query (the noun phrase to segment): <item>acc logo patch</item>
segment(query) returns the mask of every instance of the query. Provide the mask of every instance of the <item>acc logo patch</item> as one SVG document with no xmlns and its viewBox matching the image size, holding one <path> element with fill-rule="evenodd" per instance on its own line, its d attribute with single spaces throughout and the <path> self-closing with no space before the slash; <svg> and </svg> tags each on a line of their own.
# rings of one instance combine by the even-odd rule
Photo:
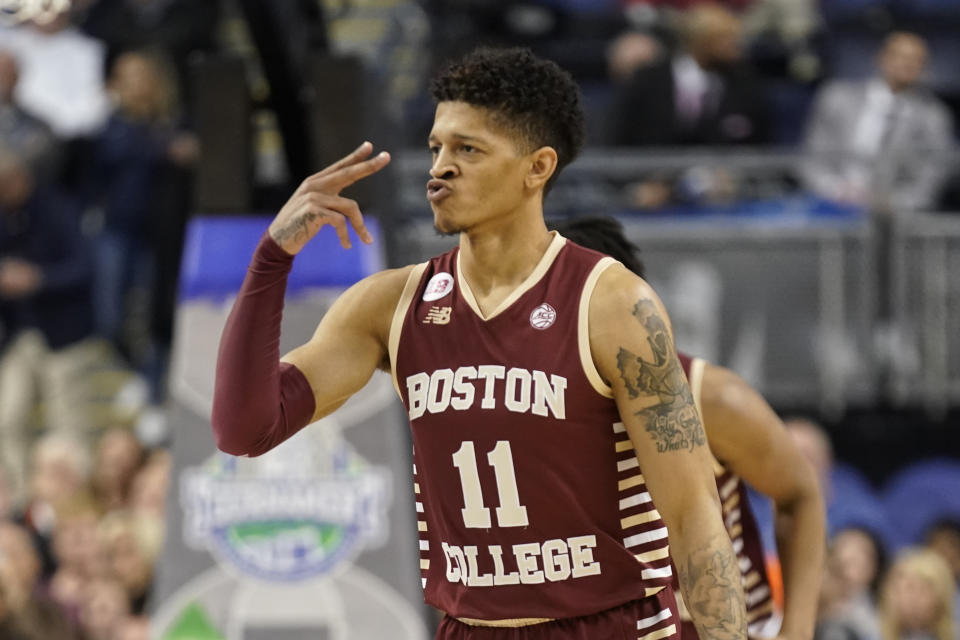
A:
<svg viewBox="0 0 960 640">
<path fill-rule="evenodd" d="M 441 272 L 434 275 L 427 284 L 422 299 L 428 302 L 438 300 L 446 296 L 453 290 L 454 280 L 451 274 L 445 272 Z"/>
<path fill-rule="evenodd" d="M 542 303 L 531 312 L 529 319 L 531 326 L 539 330 L 546 329 L 553 325 L 556 320 L 557 314 L 556 310 L 550 305 L 546 303 Z"/>
</svg>

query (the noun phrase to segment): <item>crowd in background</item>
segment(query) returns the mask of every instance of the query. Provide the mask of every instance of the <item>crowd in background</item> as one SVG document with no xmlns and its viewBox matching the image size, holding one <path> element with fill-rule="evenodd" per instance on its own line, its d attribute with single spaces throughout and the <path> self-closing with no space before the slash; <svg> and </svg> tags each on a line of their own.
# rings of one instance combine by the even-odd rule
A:
<svg viewBox="0 0 960 640">
<path fill-rule="evenodd" d="M 101 434 L 90 453 L 87 444 L 56 432 L 41 436 L 30 452 L 27 500 L 18 504 L 6 477 L 0 478 L 0 636 L 6 639 L 87 640 L 147 640 L 149 628 L 146 608 L 155 564 L 163 543 L 166 494 L 169 486 L 170 456 L 163 450 L 147 451 L 128 429 L 114 428 Z"/>
<path fill-rule="evenodd" d="M 960 482 L 960 466 L 946 463 L 919 465 L 892 475 L 878 491 L 856 469 L 835 459 L 831 441 L 821 426 L 807 419 L 791 418 L 784 423 L 800 451 L 818 474 L 827 514 L 828 546 L 818 610 L 817 639 L 822 640 L 851 640 L 917 638 L 948 640 L 959 638 L 957 613 L 960 602 L 960 501 L 934 497 Z M 762 504 L 757 507 L 762 523 L 765 514 Z M 765 549 L 773 549 L 773 540 L 767 537 Z M 930 496 L 926 504 L 922 496 Z"/>
<path fill-rule="evenodd" d="M 191 188 L 194 169 L 206 161 L 192 114 L 191 67 L 208 56 L 233 55 L 245 59 L 255 110 L 273 108 L 266 56 L 253 45 L 247 0 L 74 0 L 70 10 L 48 20 L 0 27 L 0 637 L 12 640 L 130 640 L 146 638 L 150 578 L 161 544 L 170 466 L 165 426 L 155 418 L 163 403 L 183 232 L 194 205 Z M 394 126 L 397 145 L 423 147 L 432 112 L 424 87 L 439 62 L 477 44 L 523 44 L 569 68 L 583 87 L 592 145 L 640 148 L 783 146 L 812 152 L 793 186 L 882 215 L 952 206 L 956 181 L 954 113 L 960 101 L 960 71 L 949 59 L 960 28 L 960 11 L 949 2 L 770 0 L 712 2 L 652 0 L 547 0 L 526 2 L 414 0 L 341 3 L 320 1 L 325 32 L 290 42 L 323 47 L 333 54 L 359 56 L 382 91 L 382 118 Z M 895 555 L 871 519 L 835 517 L 823 589 L 822 640 L 960 639 L 955 602 L 960 569 L 960 512 L 925 532 L 926 546 Z M 626 193 L 627 208 L 647 212 L 675 204 L 728 202 L 744 195 L 739 177 L 728 170 L 658 171 L 636 176 Z M 294 183 L 303 177 L 292 162 L 270 165 L 284 124 L 280 112 L 265 120 L 275 135 L 255 135 L 252 181 Z M 820 433 L 809 448 L 828 487 L 829 445 Z"/>
<path fill-rule="evenodd" d="M 185 76 L 188 56 L 213 48 L 217 3 L 102 1 L 73 3 L 70 11 L 0 28 L 0 637 L 11 640 L 142 640 L 148 638 L 147 605 L 154 565 L 162 547 L 170 465 L 164 428 L 149 427 L 149 407 L 162 404 L 180 248 L 189 205 L 190 175 L 200 150 L 191 130 Z"/>
</svg>

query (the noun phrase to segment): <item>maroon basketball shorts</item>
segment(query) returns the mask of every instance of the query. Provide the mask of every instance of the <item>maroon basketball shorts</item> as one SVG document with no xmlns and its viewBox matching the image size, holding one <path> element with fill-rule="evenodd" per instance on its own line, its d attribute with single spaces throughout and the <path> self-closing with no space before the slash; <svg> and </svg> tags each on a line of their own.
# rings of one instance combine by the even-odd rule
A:
<svg viewBox="0 0 960 640">
<path fill-rule="evenodd" d="M 680 625 L 675 598 L 671 589 L 667 588 L 652 596 L 590 615 L 572 618 L 563 618 L 521 627 L 481 626 L 468 624 L 450 616 L 444 616 L 438 628 L 436 640 L 680 640 Z"/>
</svg>

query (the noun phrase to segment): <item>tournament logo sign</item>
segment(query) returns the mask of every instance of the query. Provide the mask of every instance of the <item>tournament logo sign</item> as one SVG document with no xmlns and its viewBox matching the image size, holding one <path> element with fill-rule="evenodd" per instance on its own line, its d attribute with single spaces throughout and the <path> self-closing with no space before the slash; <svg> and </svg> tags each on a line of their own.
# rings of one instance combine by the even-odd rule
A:
<svg viewBox="0 0 960 640">
<path fill-rule="evenodd" d="M 181 500 L 184 511 L 184 537 L 189 546 L 210 551 L 222 565 L 242 574 L 265 580 L 285 582 L 305 580 L 326 574 L 339 564 L 352 559 L 364 548 L 382 541 L 386 535 L 385 518 L 388 501 L 389 476 L 386 470 L 368 466 L 341 437 L 329 438 L 324 446 L 295 437 L 297 444 L 289 441 L 261 458 L 239 458 L 217 453 L 203 467 L 184 470 L 181 486 Z"/>
<path fill-rule="evenodd" d="M 341 409 L 342 422 L 329 417 L 305 429 L 264 455 L 253 459 L 215 453 L 199 466 L 186 468 L 180 475 L 183 544 L 212 554 L 217 566 L 198 560 L 195 573 L 163 601 L 151 617 L 152 637 L 158 640 L 354 640 L 385 637 L 394 640 L 423 640 L 428 637 L 419 608 L 403 595 L 372 568 L 368 570 L 354 562 L 366 549 L 390 556 L 395 546 L 389 536 L 387 512 L 391 505 L 391 476 L 386 468 L 371 464 L 343 437 L 344 424 L 356 424 L 363 415 L 351 417 Z M 364 407 L 375 405 L 377 394 L 368 393 Z M 392 394 L 389 378 L 381 376 L 381 387 Z"/>
</svg>

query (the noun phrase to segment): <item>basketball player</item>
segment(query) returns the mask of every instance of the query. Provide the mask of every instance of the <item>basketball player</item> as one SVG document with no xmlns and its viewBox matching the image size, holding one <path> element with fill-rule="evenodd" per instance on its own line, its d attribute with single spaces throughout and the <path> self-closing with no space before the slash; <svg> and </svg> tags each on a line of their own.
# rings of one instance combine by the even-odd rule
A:
<svg viewBox="0 0 960 640">
<path fill-rule="evenodd" d="M 815 473 L 796 447 L 779 418 L 758 392 L 732 371 L 679 353 L 705 428 L 710 449 L 715 457 L 716 484 L 721 498 L 725 525 L 733 542 L 744 583 L 749 631 L 751 636 L 761 633 L 772 612 L 772 596 L 765 568 L 761 537 L 747 499 L 745 481 L 770 498 L 776 511 L 775 528 L 785 587 L 784 613 L 779 637 L 795 640 L 812 640 L 814 632 L 817 602 L 824 554 L 825 526 L 823 501 Z M 637 247 L 625 237 L 622 226 L 614 218 L 579 218 L 548 225 L 570 241 L 612 256 L 643 279 L 644 274 Z M 683 640 L 697 639 L 695 630 L 682 606 Z"/>
<path fill-rule="evenodd" d="M 429 143 L 433 161 L 426 193 L 439 231 L 459 234 L 459 248 L 424 263 L 374 274 L 348 289 L 324 316 L 311 340 L 279 359 L 278 344 L 285 283 L 293 258 L 324 225 L 331 225 L 349 248 L 348 224 L 364 242 L 372 241 L 355 202 L 338 195 L 344 187 L 385 167 L 390 157 L 365 143 L 344 159 L 304 181 L 272 222 L 258 247 L 221 339 L 212 424 L 221 450 L 237 455 L 260 455 L 313 421 L 333 412 L 380 368 L 390 372 L 411 421 L 424 600 L 446 613 L 436 635 L 444 639 L 495 638 L 558 640 L 623 638 L 668 639 L 678 636 L 670 552 L 695 625 L 703 639 L 746 638 L 745 604 L 736 557 L 724 527 L 705 436 L 659 299 L 642 280 L 609 258 L 566 242 L 546 229 L 541 202 L 558 171 L 572 160 L 583 141 L 583 119 L 577 86 L 566 72 L 524 50 L 478 50 L 444 71 L 432 85 L 437 107 Z"/>
</svg>

